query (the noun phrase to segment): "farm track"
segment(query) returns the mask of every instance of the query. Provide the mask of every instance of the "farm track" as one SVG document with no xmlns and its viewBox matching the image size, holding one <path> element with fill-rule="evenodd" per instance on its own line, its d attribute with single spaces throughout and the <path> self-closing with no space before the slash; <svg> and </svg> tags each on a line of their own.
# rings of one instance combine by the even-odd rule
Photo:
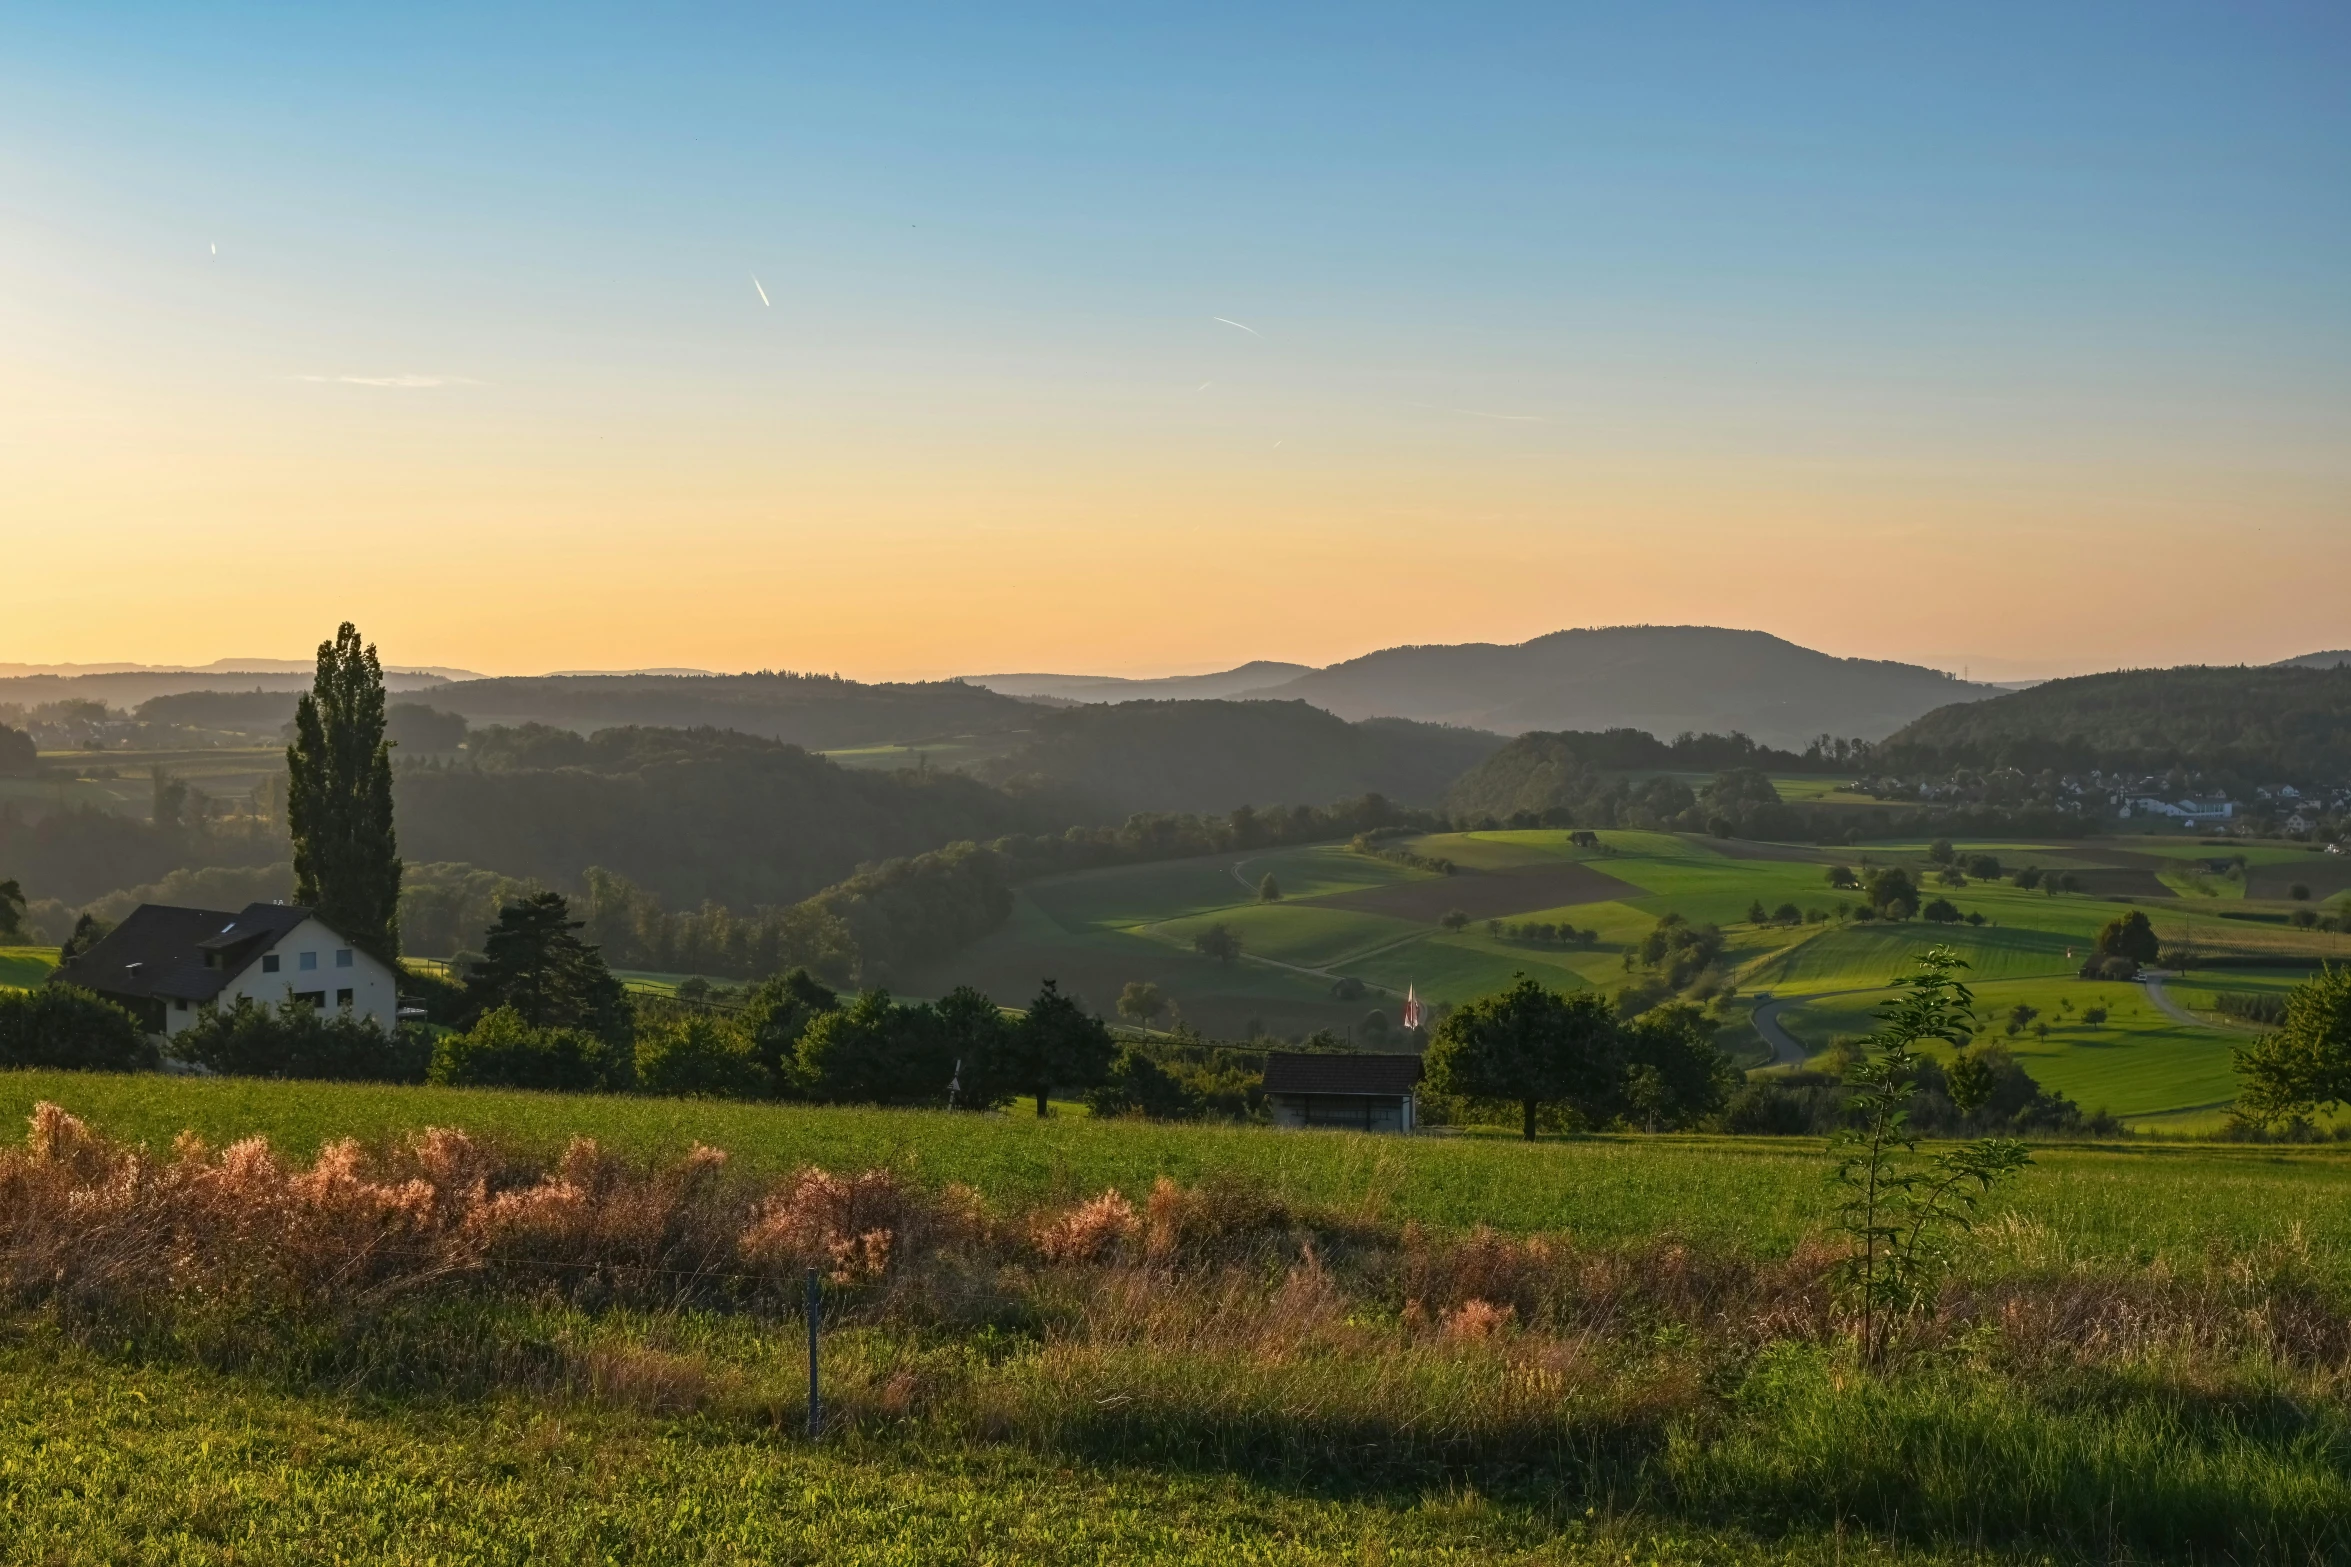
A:
<svg viewBox="0 0 2351 1567">
<path fill-rule="evenodd" d="M 1811 1052 L 1778 1023 L 1779 1013 L 1787 1007 L 1865 992 L 1878 987 L 1855 987 L 1847 989 L 1776 998 L 1759 1004 L 1752 1015 L 1753 1024 L 1774 1053 L 1774 1066 L 1801 1067 Z"/>
<path fill-rule="evenodd" d="M 2182 1024 L 2225 1032 L 2261 1032 L 2252 1025 L 2218 1021 L 2198 1016 L 2169 996 L 2164 987 L 2165 974 L 2144 974 L 2140 981 L 2149 1001 L 2165 1015 Z"/>
</svg>

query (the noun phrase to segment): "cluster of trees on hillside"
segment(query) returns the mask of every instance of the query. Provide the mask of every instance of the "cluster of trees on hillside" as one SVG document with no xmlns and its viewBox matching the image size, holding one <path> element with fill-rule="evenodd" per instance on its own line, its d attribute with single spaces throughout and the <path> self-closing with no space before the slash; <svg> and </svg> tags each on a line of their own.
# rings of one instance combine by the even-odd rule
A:
<svg viewBox="0 0 2351 1567">
<path fill-rule="evenodd" d="M 1335 799 L 1374 793 L 1411 804 L 1434 805 L 1452 780 L 1503 744 L 1500 735 L 1391 718 L 1351 723 L 1300 701 L 1138 701 L 1108 705 L 1089 705 L 1042 713 L 1033 721 L 1031 740 L 1016 751 L 977 765 L 980 776 L 1028 790 L 1072 794 L 1111 816 L 1140 811 L 1219 811 L 1236 803 Z"/>
<path fill-rule="evenodd" d="M 725 730 L 609 729 L 590 736 L 537 726 L 478 732 L 471 741 L 472 766 L 401 769 L 395 779 L 403 840 L 420 859 L 486 866 L 546 883 L 575 885 L 586 866 L 600 865 L 676 904 L 721 903 L 739 911 L 796 902 L 851 874 L 862 864 L 920 853 L 949 843 L 1057 828 L 1069 820 L 1062 802 L 1013 795 L 959 774 L 922 770 L 888 772 L 847 769 L 790 744 Z"/>
<path fill-rule="evenodd" d="M 1598 735 L 1529 733 L 1513 741 L 1461 778 L 1447 792 L 1444 809 L 1460 823 L 1486 827 L 1617 827 L 1692 832 L 1781 841 L 1845 843 L 1902 831 L 2030 834 L 2038 836 L 2080 836 L 2096 826 L 2081 813 L 2033 804 L 2006 806 L 1978 802 L 1883 809 L 1847 803 L 1799 804 L 1783 801 L 1764 770 L 1833 770 L 1834 756 L 1863 757 L 1869 748 L 1858 742 L 1820 743 L 1823 748 L 1799 758 L 1747 745 L 1747 761 L 1723 768 L 1697 789 L 1670 773 L 1643 776 L 1620 765 L 1658 744 L 1638 731 Z M 1693 744 L 1686 762 L 1711 749 L 1729 750 Z"/>
<path fill-rule="evenodd" d="M 586 729 L 609 727 L 720 728 L 819 750 L 901 741 L 924 736 L 962 736 L 1025 729 L 1038 712 L 1037 707 L 961 681 L 865 684 L 833 675 L 785 671 L 764 671 L 734 675 L 595 675 L 498 678 L 455 682 L 433 687 L 431 702 L 479 724 L 539 723 Z"/>
<path fill-rule="evenodd" d="M 748 977 L 800 965 L 837 983 L 877 984 L 971 943 L 1002 925 L 1012 912 L 1012 887 L 1035 877 L 1071 871 L 1333 839 L 1380 826 L 1412 821 L 1426 831 L 1435 821 L 1372 796 L 1328 806 L 1259 811 L 1245 806 L 1219 817 L 1153 814 L 1136 815 L 1118 827 L 1074 828 L 1052 835 L 1010 835 L 985 843 L 959 842 L 934 851 L 870 864 L 800 903 L 737 914 L 713 902 L 696 911 L 669 911 L 653 893 L 610 871 L 592 867 L 587 877 L 586 917 L 595 940 L 622 966 Z"/>
<path fill-rule="evenodd" d="M 2199 667 L 2126 671 L 2053 681 L 1991 699 L 1938 708 L 1890 735 L 1874 751 L 1874 769 L 1891 774 L 1943 774 L 1959 768 L 2068 772 L 2162 773 L 2175 768 L 2240 777 L 2254 783 L 2336 781 L 2351 777 L 2351 667 Z"/>
<path fill-rule="evenodd" d="M 1679 1004 L 1653 1008 L 1628 1021 L 1609 998 L 1596 991 L 1554 992 L 1522 974 L 1510 990 L 1459 1007 L 1440 1024 L 1426 1054 L 1428 1082 L 1435 1091 L 1473 1101 L 1506 1101 L 1520 1108 L 1522 1135 L 1532 1140 L 1545 1111 L 1563 1114 L 1572 1125 L 1602 1126 L 1620 1118 L 1653 1130 L 1699 1125 L 1724 1109 L 1739 1077 L 1715 1043 L 1716 1028 L 1695 1005 Z"/>
</svg>

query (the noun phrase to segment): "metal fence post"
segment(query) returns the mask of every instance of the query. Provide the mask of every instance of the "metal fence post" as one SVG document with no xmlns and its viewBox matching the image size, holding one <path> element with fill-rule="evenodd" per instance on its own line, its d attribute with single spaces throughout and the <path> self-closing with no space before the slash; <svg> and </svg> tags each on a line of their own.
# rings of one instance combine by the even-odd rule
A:
<svg viewBox="0 0 2351 1567">
<path fill-rule="evenodd" d="M 808 1268 L 805 1281 L 808 1364 L 807 1426 L 809 1438 L 814 1439 L 821 1435 L 822 1419 L 819 1373 L 820 1278 L 817 1268 Z"/>
</svg>

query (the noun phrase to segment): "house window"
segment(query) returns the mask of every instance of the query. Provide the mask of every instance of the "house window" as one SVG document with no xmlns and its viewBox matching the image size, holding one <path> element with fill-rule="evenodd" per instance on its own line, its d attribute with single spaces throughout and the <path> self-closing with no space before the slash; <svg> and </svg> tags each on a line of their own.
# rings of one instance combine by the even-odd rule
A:
<svg viewBox="0 0 2351 1567">
<path fill-rule="evenodd" d="M 292 992 L 291 999 L 296 1002 L 307 1005 L 323 1011 L 326 1003 L 326 994 L 322 991 Z"/>
<path fill-rule="evenodd" d="M 176 999 L 173 1005 L 174 1011 L 184 1012 L 188 1010 L 189 1004 L 185 999 Z"/>
<path fill-rule="evenodd" d="M 281 961 L 279 956 L 275 954 L 269 954 L 262 957 L 262 972 L 267 973 L 276 973 L 280 971 Z"/>
<path fill-rule="evenodd" d="M 353 950 L 349 949 L 337 949 L 334 954 L 334 966 L 339 969 L 348 969 L 354 966 Z"/>
<path fill-rule="evenodd" d="M 315 971 L 318 967 L 318 953 L 314 951 L 305 951 L 299 954 L 298 967 L 301 971 Z"/>
<path fill-rule="evenodd" d="M 336 991 L 336 1003 L 339 1008 L 346 1009 L 352 1008 L 354 1004 L 355 993 L 353 989 L 343 988 Z"/>
</svg>

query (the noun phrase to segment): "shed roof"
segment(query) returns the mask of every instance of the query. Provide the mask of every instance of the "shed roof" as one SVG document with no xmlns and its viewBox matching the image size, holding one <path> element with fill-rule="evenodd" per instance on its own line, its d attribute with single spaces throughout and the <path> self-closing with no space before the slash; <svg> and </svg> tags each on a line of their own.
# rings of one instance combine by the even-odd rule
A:
<svg viewBox="0 0 2351 1567">
<path fill-rule="evenodd" d="M 309 909 L 294 905 L 255 903 L 236 913 L 142 904 L 90 950 L 55 971 L 54 980 L 114 995 L 198 1002 L 211 1001 L 245 967 L 312 916 Z M 207 953 L 216 954 L 214 967 L 206 963 Z"/>
<path fill-rule="evenodd" d="M 1271 1051 L 1266 1058 L 1264 1089 L 1269 1094 L 1400 1097 L 1411 1093 L 1422 1077 L 1422 1059 L 1418 1054 L 1302 1052 Z"/>
</svg>

